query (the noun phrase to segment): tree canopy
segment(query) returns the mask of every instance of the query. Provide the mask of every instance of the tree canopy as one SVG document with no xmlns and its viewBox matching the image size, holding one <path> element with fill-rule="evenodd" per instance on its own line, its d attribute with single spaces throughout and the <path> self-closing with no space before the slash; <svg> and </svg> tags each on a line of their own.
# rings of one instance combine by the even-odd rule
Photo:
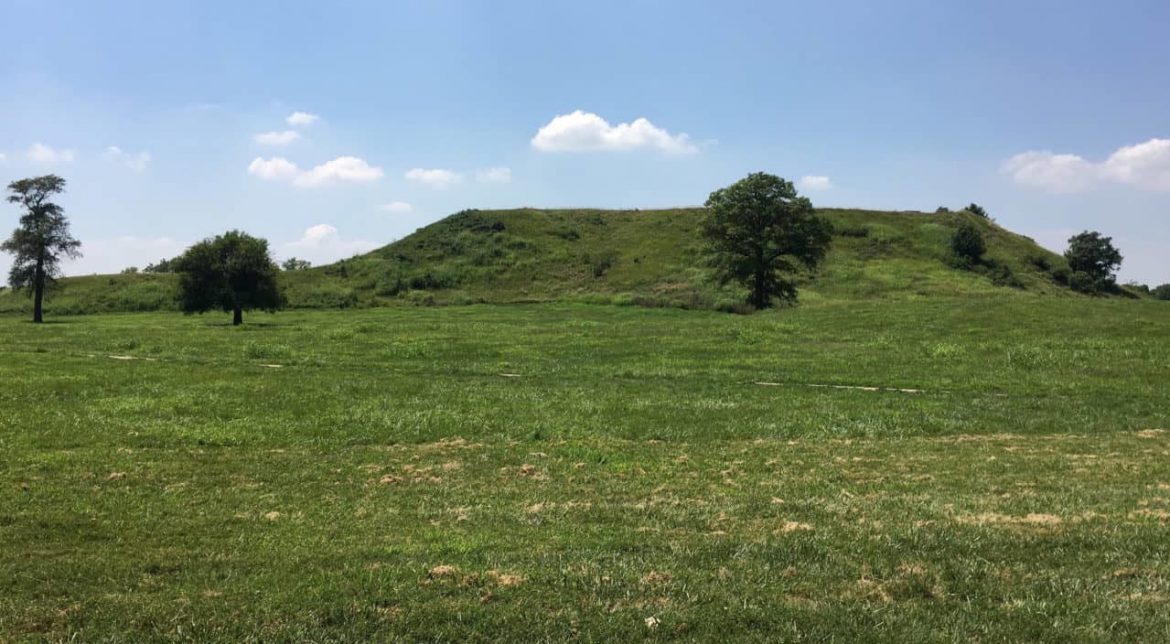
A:
<svg viewBox="0 0 1170 644">
<path fill-rule="evenodd" d="M 311 262 L 293 257 L 291 257 L 283 262 L 281 265 L 282 270 L 287 271 L 292 271 L 305 270 L 312 267 Z"/>
<path fill-rule="evenodd" d="M 831 241 L 831 224 L 816 215 L 810 200 L 799 195 L 791 182 L 767 173 L 754 173 L 731 185 L 711 193 L 705 205 L 708 211 L 703 227 L 713 267 L 723 282 L 738 281 L 750 289 L 749 303 L 757 308 L 769 308 L 776 299 L 786 302 L 795 302 L 798 290 L 790 276 L 801 269 L 814 270 L 824 258 Z"/>
<path fill-rule="evenodd" d="M 1123 258 L 1118 249 L 1113 246 L 1111 237 L 1106 237 L 1095 231 L 1085 231 L 1070 238 L 1069 246 L 1064 255 L 1072 272 L 1071 283 L 1079 290 L 1089 292 L 1100 292 L 1115 286 L 1115 272 L 1120 266 Z"/>
<path fill-rule="evenodd" d="M 181 309 L 186 313 L 200 313 L 212 310 L 220 310 L 233 313 L 233 325 L 243 324 L 243 311 L 260 310 L 272 312 L 284 306 L 284 298 L 277 284 L 278 269 L 269 254 L 267 241 L 239 231 L 230 231 L 224 234 L 195 244 L 172 263 L 179 274 L 179 297 Z"/>
<path fill-rule="evenodd" d="M 989 218 L 989 215 L 985 209 L 981 206 L 976 203 L 972 203 L 964 208 L 965 211 L 976 215 L 985 218 Z"/>
<path fill-rule="evenodd" d="M 0 244 L 0 249 L 14 255 L 8 281 L 14 290 L 27 289 L 34 298 L 33 322 L 43 322 L 43 302 L 46 289 L 60 274 L 60 263 L 63 258 L 76 258 L 80 256 L 80 242 L 71 236 L 68 221 L 61 206 L 51 201 L 52 196 L 64 192 L 66 180 L 54 174 L 12 181 L 8 186 L 7 202 L 18 204 L 25 211 L 9 239 Z"/>
</svg>

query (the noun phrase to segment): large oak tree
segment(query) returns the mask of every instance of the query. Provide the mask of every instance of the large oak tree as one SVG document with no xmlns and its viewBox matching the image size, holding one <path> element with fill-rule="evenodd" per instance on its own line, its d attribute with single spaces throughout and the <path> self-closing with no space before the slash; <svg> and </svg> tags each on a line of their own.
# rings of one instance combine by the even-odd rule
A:
<svg viewBox="0 0 1170 644">
<path fill-rule="evenodd" d="M 284 298 L 277 284 L 278 268 L 269 255 L 267 241 L 238 231 L 232 231 L 195 244 L 172 263 L 179 274 L 179 297 L 181 309 L 186 313 L 200 313 L 212 310 L 220 310 L 233 313 L 233 325 L 243 324 L 243 312 L 256 309 L 272 312 L 284 306 Z"/>
<path fill-rule="evenodd" d="M 80 256 L 80 242 L 70 235 L 68 221 L 61 206 L 51 201 L 52 196 L 64 192 L 66 180 L 54 174 L 12 181 L 8 186 L 7 201 L 19 205 L 24 211 L 18 226 L 9 239 L 0 244 L 0 250 L 13 254 L 14 258 L 9 277 L 9 283 L 13 289 L 26 289 L 32 294 L 34 301 L 33 322 L 43 323 L 43 305 L 46 288 L 60 276 L 60 263 L 63 258 L 76 258 Z"/>
<path fill-rule="evenodd" d="M 794 302 L 798 293 L 792 275 L 801 269 L 812 270 L 823 260 L 831 240 L 831 225 L 816 214 L 809 199 L 799 195 L 791 182 L 767 173 L 753 173 L 732 185 L 712 192 L 705 205 L 708 211 L 703 227 L 713 265 L 723 282 L 738 281 L 750 289 L 749 303 L 759 309 L 770 307 L 776 299 L 786 302 Z"/>
</svg>

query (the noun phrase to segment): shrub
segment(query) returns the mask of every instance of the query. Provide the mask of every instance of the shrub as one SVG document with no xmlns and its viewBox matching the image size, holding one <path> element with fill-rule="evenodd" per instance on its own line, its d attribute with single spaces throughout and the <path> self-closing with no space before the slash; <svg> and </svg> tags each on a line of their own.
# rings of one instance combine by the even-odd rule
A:
<svg viewBox="0 0 1170 644">
<path fill-rule="evenodd" d="M 1052 270 L 1052 265 L 1048 258 L 1042 255 L 1036 254 L 1030 254 L 1026 257 L 1026 261 L 1031 265 L 1041 271 L 1048 272 Z"/>
<path fill-rule="evenodd" d="M 839 236 L 843 237 L 858 238 L 864 238 L 869 236 L 870 232 L 869 228 L 864 226 L 843 226 L 841 227 L 835 228 L 834 232 Z"/>
<path fill-rule="evenodd" d="M 353 290 L 335 286 L 323 286 L 306 292 L 291 303 L 295 306 L 309 308 L 349 308 L 357 305 L 358 299 Z"/>
<path fill-rule="evenodd" d="M 965 211 L 983 218 L 988 219 L 990 218 L 986 210 L 982 207 L 975 203 L 972 203 L 964 209 Z"/>
<path fill-rule="evenodd" d="M 594 278 L 601 278 L 611 269 L 616 262 L 616 253 L 611 251 L 605 253 L 600 257 L 592 260 L 586 259 L 592 262 L 592 274 Z"/>
<path fill-rule="evenodd" d="M 376 295 L 384 297 L 395 297 L 407 289 L 407 282 L 397 270 L 388 270 L 376 281 L 374 289 Z"/>
<path fill-rule="evenodd" d="M 1151 294 L 1158 300 L 1170 301 L 1170 283 L 1160 285 L 1151 289 Z"/>
<path fill-rule="evenodd" d="M 977 226 L 968 222 L 963 222 L 951 238 L 951 249 L 955 256 L 970 264 L 978 264 L 986 251 L 986 246 L 982 234 Z"/>
<path fill-rule="evenodd" d="M 567 241 L 576 241 L 580 238 L 580 234 L 576 229 L 569 227 L 560 227 L 550 231 L 553 235 Z"/>
<path fill-rule="evenodd" d="M 997 263 L 989 267 L 988 274 L 994 284 L 998 286 L 1004 286 L 1014 288 L 1024 288 L 1023 284 L 1015 275 L 1009 266 Z"/>
<path fill-rule="evenodd" d="M 1067 286 L 1070 284 L 1071 272 L 1067 267 L 1058 267 L 1052 270 L 1051 274 L 1054 281 L 1058 284 Z"/>
<path fill-rule="evenodd" d="M 1070 275 L 1068 285 L 1075 291 L 1087 294 L 1098 294 L 1108 290 L 1109 285 L 1106 280 L 1084 271 L 1074 271 Z"/>
</svg>

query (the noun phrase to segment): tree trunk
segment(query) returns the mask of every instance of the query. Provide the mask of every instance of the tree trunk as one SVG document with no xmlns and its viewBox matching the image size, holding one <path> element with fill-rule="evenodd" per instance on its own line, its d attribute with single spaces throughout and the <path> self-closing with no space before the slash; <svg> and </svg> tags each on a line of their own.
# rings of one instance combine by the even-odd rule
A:
<svg viewBox="0 0 1170 644">
<path fill-rule="evenodd" d="M 751 303 L 755 308 L 760 309 L 768 308 L 769 302 L 769 295 L 766 291 L 766 277 L 764 272 L 758 271 L 755 275 L 754 285 L 751 296 Z"/>
<path fill-rule="evenodd" d="M 34 310 L 33 323 L 43 323 L 43 303 L 45 284 L 43 253 L 38 259 L 34 274 Z"/>
<path fill-rule="evenodd" d="M 243 316 L 241 307 L 235 307 L 233 314 L 233 326 L 240 326 L 243 322 Z"/>
</svg>

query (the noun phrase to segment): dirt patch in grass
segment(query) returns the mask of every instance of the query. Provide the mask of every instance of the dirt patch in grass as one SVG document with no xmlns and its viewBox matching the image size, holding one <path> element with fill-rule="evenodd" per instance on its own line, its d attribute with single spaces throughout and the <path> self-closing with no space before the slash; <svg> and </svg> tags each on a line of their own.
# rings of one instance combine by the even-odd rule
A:
<svg viewBox="0 0 1170 644">
<path fill-rule="evenodd" d="M 1064 523 L 1064 519 L 1057 515 L 1042 513 L 1030 513 L 1024 516 L 1015 516 L 991 512 L 975 515 L 964 515 L 957 518 L 958 523 L 981 526 L 990 525 L 1000 525 L 1020 527 L 1040 527 L 1049 528 L 1059 526 Z"/>
<path fill-rule="evenodd" d="M 667 584 L 671 581 L 672 577 L 671 573 L 652 571 L 642 577 L 639 581 L 640 584 L 645 585 L 662 585 Z"/>
<path fill-rule="evenodd" d="M 519 586 L 525 582 L 525 578 L 521 575 L 510 573 L 506 573 L 495 570 L 490 570 L 485 575 L 498 586 L 503 588 Z"/>
<path fill-rule="evenodd" d="M 1132 512 L 1127 515 L 1129 519 L 1154 519 L 1164 523 L 1170 521 L 1170 511 L 1159 508 L 1142 508 Z"/>
<path fill-rule="evenodd" d="M 458 568 L 452 565 L 443 564 L 431 568 L 428 572 L 427 577 L 428 580 L 457 577 L 460 573 Z"/>
<path fill-rule="evenodd" d="M 777 532 L 781 534 L 788 534 L 796 532 L 812 531 L 814 529 L 812 525 L 806 523 L 794 521 L 786 521 L 778 528 Z"/>
</svg>

